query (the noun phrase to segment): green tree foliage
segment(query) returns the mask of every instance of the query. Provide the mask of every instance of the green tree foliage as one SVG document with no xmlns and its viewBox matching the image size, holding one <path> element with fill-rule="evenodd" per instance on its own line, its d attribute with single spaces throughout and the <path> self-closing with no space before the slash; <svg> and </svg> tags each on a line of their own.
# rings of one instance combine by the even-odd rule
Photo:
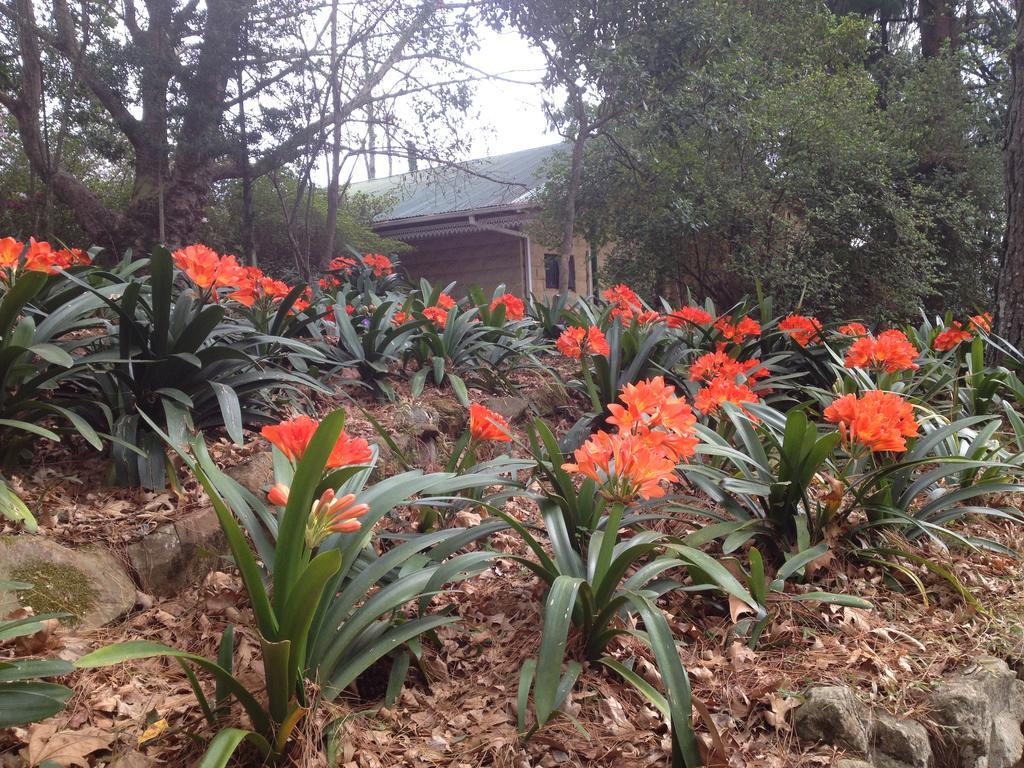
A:
<svg viewBox="0 0 1024 768">
<path fill-rule="evenodd" d="M 962 54 L 923 58 L 906 49 L 879 51 L 876 22 L 855 12 L 840 16 L 809 0 L 787 3 L 732 0 L 725 3 L 697 3 L 680 10 L 701 32 L 677 47 L 671 64 L 659 63 L 650 90 L 637 89 L 629 115 L 609 128 L 590 148 L 581 197 L 583 228 L 593 239 L 613 243 L 613 254 L 601 282 L 625 280 L 653 295 L 681 296 L 688 292 L 729 304 L 760 285 L 789 309 L 801 305 L 825 316 L 840 314 L 896 319 L 912 315 L 921 304 L 960 310 L 987 305 L 1001 230 L 1002 191 L 999 170 L 997 107 L 962 75 Z M 548 191 L 554 201 L 561 196 L 557 183 Z M 655 40 L 653 49 L 670 50 Z"/>
</svg>

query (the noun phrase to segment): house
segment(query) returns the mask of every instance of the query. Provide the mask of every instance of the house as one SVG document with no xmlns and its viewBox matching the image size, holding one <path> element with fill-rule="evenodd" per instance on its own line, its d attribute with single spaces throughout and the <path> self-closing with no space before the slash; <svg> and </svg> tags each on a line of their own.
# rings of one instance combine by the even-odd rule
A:
<svg viewBox="0 0 1024 768">
<path fill-rule="evenodd" d="M 539 211 L 538 195 L 553 161 L 567 149 L 563 143 L 472 160 L 449 167 L 415 171 L 353 184 L 350 192 L 390 197 L 397 202 L 385 213 L 377 217 L 373 226 L 378 235 L 408 243 L 414 250 L 400 254 L 402 263 L 412 279 L 426 278 L 433 283 L 446 284 L 456 280 L 462 291 L 475 284 L 489 294 L 501 283 L 511 292 L 525 296 L 557 293 L 559 274 L 558 243 L 541 243 L 530 225 Z M 596 259 L 589 245 L 581 238 L 576 238 L 568 283 L 572 291 L 588 295 L 593 294 Z"/>
</svg>

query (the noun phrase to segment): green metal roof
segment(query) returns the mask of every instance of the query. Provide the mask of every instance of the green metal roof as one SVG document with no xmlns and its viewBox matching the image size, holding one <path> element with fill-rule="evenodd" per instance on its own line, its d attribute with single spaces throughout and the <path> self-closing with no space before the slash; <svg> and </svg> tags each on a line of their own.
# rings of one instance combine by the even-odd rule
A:
<svg viewBox="0 0 1024 768">
<path fill-rule="evenodd" d="M 546 172 L 551 158 L 566 151 L 566 145 L 560 143 L 501 155 L 469 160 L 455 165 L 410 172 L 352 184 L 349 191 L 377 195 L 394 195 L 398 201 L 390 211 L 377 217 L 377 222 L 389 221 L 528 204 L 547 180 Z"/>
</svg>

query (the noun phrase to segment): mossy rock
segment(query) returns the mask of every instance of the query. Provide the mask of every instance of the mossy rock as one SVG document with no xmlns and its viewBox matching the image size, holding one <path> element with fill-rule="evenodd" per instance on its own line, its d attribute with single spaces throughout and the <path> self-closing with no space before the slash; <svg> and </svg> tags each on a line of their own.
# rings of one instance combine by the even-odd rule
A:
<svg viewBox="0 0 1024 768">
<path fill-rule="evenodd" d="M 55 612 L 71 614 L 64 622 L 85 629 L 97 628 L 118 618 L 135 605 L 136 587 L 112 553 L 98 548 L 70 549 L 42 536 L 20 535 L 4 538 L 0 550 L 0 579 L 26 582 L 32 585 L 31 589 L 0 592 L 0 616 L 5 616 L 20 606 L 32 608 L 37 614 Z"/>
</svg>

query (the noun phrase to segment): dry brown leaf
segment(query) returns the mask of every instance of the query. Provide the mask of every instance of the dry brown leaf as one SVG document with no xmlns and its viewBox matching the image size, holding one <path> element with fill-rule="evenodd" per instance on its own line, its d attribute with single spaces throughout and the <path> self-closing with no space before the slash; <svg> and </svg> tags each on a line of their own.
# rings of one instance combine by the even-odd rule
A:
<svg viewBox="0 0 1024 768">
<path fill-rule="evenodd" d="M 86 756 L 99 750 L 108 748 L 114 739 L 114 735 L 91 727 L 73 731 L 57 731 L 54 723 L 46 722 L 29 728 L 29 739 L 26 756 L 30 766 L 38 766 L 49 761 L 65 766 L 78 766 L 90 768 Z"/>
<path fill-rule="evenodd" d="M 158 764 L 157 761 L 135 750 L 132 750 L 116 758 L 116 759 L 109 764 L 109 768 L 151 768 Z"/>
<path fill-rule="evenodd" d="M 746 613 L 755 613 L 754 609 L 745 602 L 737 597 L 730 594 L 729 597 L 729 607 L 731 620 L 735 624 L 740 616 Z"/>
<path fill-rule="evenodd" d="M 785 731 L 789 730 L 789 725 L 786 721 L 786 716 L 789 711 L 799 706 L 800 700 L 796 697 L 782 697 L 772 693 L 761 699 L 769 705 L 769 709 L 765 712 L 765 719 L 767 723 L 777 730 L 781 731 Z"/>
<path fill-rule="evenodd" d="M 756 660 L 757 654 L 740 641 L 733 641 L 727 651 L 727 655 L 734 670 L 739 670 L 743 668 L 748 664 Z"/>
</svg>

